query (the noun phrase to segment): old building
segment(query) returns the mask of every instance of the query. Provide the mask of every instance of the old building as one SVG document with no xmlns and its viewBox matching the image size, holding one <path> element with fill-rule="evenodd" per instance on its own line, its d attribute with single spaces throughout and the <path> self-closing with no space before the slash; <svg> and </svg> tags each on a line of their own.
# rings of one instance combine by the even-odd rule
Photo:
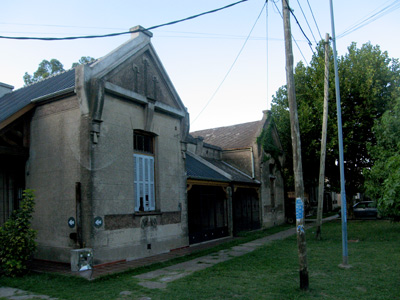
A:
<svg viewBox="0 0 400 300">
<path fill-rule="evenodd" d="M 187 195 L 188 211 L 189 239 L 191 244 L 233 235 L 241 231 L 248 230 L 259 229 L 261 222 L 258 201 L 259 203 L 260 182 L 249 176 L 243 172 L 229 164 L 221 160 L 222 149 L 203 142 L 202 138 L 193 138 L 189 135 L 186 156 L 187 179 L 188 189 Z"/>
<path fill-rule="evenodd" d="M 253 181 L 253 187 L 259 185 L 259 189 L 255 188 L 249 190 L 249 185 L 242 182 L 234 191 L 232 202 L 232 213 L 233 227 L 236 231 L 267 227 L 283 223 L 285 219 L 284 206 L 284 188 L 282 172 L 283 154 L 276 128 L 269 113 L 265 110 L 262 120 L 253 122 L 193 132 L 191 134 L 200 144 L 211 145 L 220 149 L 220 162 L 231 166 L 244 174 Z M 210 150 L 203 146 L 203 151 L 196 152 L 199 156 L 210 157 Z M 190 203 L 190 196 L 187 201 Z"/>
<path fill-rule="evenodd" d="M 95 264 L 124 259 L 132 259 L 152 255 L 188 245 L 188 228 L 186 200 L 185 141 L 188 130 L 188 114 L 159 59 L 150 41 L 152 34 L 140 27 L 131 28 L 132 38 L 111 53 L 97 60 L 12 92 L 12 86 L 0 84 L 0 225 L 6 220 L 13 209 L 17 208 L 23 187 L 35 189 L 36 201 L 33 227 L 38 230 L 38 249 L 35 258 L 64 262 L 69 262 L 71 249 L 88 246 L 94 250 Z"/>
</svg>

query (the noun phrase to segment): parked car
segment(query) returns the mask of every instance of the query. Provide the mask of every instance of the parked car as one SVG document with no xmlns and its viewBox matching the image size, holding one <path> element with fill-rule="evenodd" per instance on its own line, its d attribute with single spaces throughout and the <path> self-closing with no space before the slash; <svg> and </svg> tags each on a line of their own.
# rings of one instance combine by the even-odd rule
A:
<svg viewBox="0 0 400 300">
<path fill-rule="evenodd" d="M 357 203 L 353 205 L 353 209 L 354 217 L 358 219 L 359 218 L 367 218 L 374 219 L 378 218 L 378 212 L 375 201 L 363 201 Z M 341 210 L 339 210 L 339 216 L 341 216 Z"/>
</svg>

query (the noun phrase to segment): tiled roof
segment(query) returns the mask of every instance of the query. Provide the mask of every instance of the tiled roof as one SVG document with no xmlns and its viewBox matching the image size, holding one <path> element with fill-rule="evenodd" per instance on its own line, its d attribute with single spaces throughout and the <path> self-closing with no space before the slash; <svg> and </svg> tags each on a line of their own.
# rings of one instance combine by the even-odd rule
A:
<svg viewBox="0 0 400 300">
<path fill-rule="evenodd" d="M 75 84 L 75 69 L 71 69 L 64 72 L 50 77 L 46 79 L 31 85 L 24 87 L 13 92 L 7 94 L 0 98 L 0 122 L 3 121 L 25 107 L 30 104 L 32 100 L 41 97 L 55 93 L 70 88 L 74 88 Z"/>
<path fill-rule="evenodd" d="M 197 131 L 189 133 L 194 137 L 200 136 L 204 138 L 204 142 L 220 147 L 223 149 L 233 149 L 250 147 L 256 142 L 257 134 L 258 130 L 263 126 L 263 121 L 255 121 L 246 123 L 223 127 L 216 128 Z"/>
<path fill-rule="evenodd" d="M 187 152 L 186 159 L 186 163 L 187 177 L 191 179 L 205 180 L 218 181 L 229 182 L 230 180 L 226 177 L 216 171 L 205 164 L 203 164 L 200 160 L 196 159 L 193 155 Z"/>
</svg>

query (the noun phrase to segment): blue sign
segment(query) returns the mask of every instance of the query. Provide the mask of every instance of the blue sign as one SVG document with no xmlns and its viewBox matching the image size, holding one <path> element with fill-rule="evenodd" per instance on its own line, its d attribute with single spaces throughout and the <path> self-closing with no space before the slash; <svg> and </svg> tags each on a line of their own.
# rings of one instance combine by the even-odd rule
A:
<svg viewBox="0 0 400 300">
<path fill-rule="evenodd" d="M 74 228 L 75 226 L 75 219 L 72 217 L 71 216 L 68 220 L 68 225 L 70 228 Z"/>
<path fill-rule="evenodd" d="M 303 202 L 301 198 L 296 198 L 296 219 L 298 220 L 303 219 L 304 215 L 304 206 Z"/>
<path fill-rule="evenodd" d="M 94 225 L 96 228 L 100 228 L 103 224 L 103 222 L 102 218 L 98 216 L 99 217 L 95 217 L 94 221 Z"/>
</svg>

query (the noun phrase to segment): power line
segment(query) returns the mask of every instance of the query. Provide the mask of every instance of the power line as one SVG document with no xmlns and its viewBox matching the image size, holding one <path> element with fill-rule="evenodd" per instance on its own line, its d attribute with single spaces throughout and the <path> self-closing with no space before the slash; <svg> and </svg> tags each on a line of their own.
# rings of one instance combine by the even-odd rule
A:
<svg viewBox="0 0 400 300">
<path fill-rule="evenodd" d="M 145 30 L 153 30 L 162 27 L 176 24 L 182 22 L 197 18 L 204 15 L 214 13 L 231 7 L 249 0 L 240 0 L 240 1 L 212 10 L 195 15 L 182 19 L 173 21 L 166 23 L 158 25 L 153 26 L 145 29 L 140 29 L 133 31 L 128 31 L 116 33 L 112 33 L 103 35 L 93 35 L 85 36 L 65 37 L 61 38 L 49 37 L 45 38 L 37 37 L 20 37 L 0 36 L 0 38 L 4 39 L 27 40 L 32 40 L 55 41 L 66 40 L 87 39 L 100 38 L 118 36 L 137 32 L 141 32 Z"/>
<path fill-rule="evenodd" d="M 320 32 L 319 28 L 314 15 L 312 9 L 310 5 L 309 0 L 307 0 L 308 5 L 310 10 L 315 24 L 320 37 L 320 40 L 324 40 L 323 39 Z"/>
<path fill-rule="evenodd" d="M 267 1 L 266 1 L 263 6 L 260 13 L 259 14 L 247 37 L 238 54 L 228 70 L 226 74 L 219 85 L 205 105 L 191 123 L 191 125 L 197 120 L 211 102 L 214 98 L 232 70 L 248 41 L 252 32 L 256 25 L 267 3 Z"/>
<path fill-rule="evenodd" d="M 336 37 L 336 39 L 342 38 L 343 37 L 373 22 L 387 14 L 392 12 L 399 8 L 400 8 L 400 5 L 399 0 L 395 0 L 390 4 L 383 8 L 377 12 L 371 15 L 366 17 L 365 19 L 360 21 L 354 25 L 345 30 L 345 31 Z"/>
<path fill-rule="evenodd" d="M 309 24 L 306 16 L 299 1 L 300 0 L 297 0 L 298 4 L 303 15 L 305 20 L 312 35 L 314 39 L 316 45 L 317 44 L 318 44 L 311 28 Z"/>
<path fill-rule="evenodd" d="M 297 42 L 292 33 L 292 38 L 296 45 L 307 66 L 309 66 L 307 61 Z M 276 4 L 276 2 L 272 1 L 274 4 L 276 8 L 282 19 L 283 19 L 283 16 L 281 12 Z"/>
<path fill-rule="evenodd" d="M 305 33 L 300 24 L 292 9 L 290 7 L 287 2 L 287 0 L 283 0 L 281 1 L 285 1 L 287 5 L 290 12 L 294 18 L 300 29 L 303 34 L 307 40 L 311 50 L 313 53 L 314 54 L 315 54 L 313 49 L 312 47 L 312 43 Z"/>
</svg>

